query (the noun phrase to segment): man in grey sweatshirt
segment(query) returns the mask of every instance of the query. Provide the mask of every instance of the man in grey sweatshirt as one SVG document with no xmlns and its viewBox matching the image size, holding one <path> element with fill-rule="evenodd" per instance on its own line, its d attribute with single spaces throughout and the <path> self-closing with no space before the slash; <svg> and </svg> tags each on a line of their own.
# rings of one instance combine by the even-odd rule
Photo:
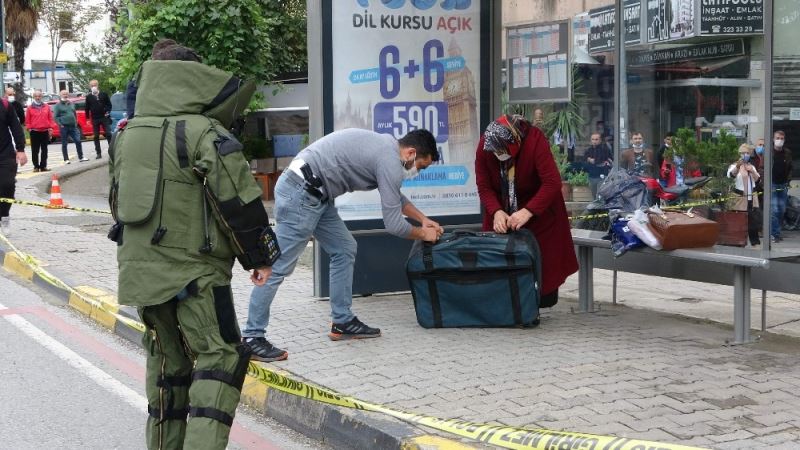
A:
<svg viewBox="0 0 800 450">
<path fill-rule="evenodd" d="M 286 359 L 289 353 L 273 346 L 265 337 L 271 303 L 283 279 L 292 273 L 298 259 L 312 236 L 330 256 L 330 298 L 332 325 L 329 337 L 333 340 L 380 337 L 380 330 L 366 325 L 351 312 L 353 275 L 356 253 L 356 242 L 340 217 L 333 200 L 344 193 L 377 189 L 380 195 L 383 219 L 386 231 L 403 238 L 435 242 L 443 232 L 442 227 L 419 211 L 400 191 L 403 180 L 412 178 L 439 159 L 433 134 L 426 130 L 414 130 L 398 141 L 389 135 L 358 129 L 345 129 L 327 135 L 301 151 L 279 178 L 275 188 L 275 216 L 277 224 L 275 231 L 282 254 L 272 267 L 272 274 L 265 284 L 254 288 L 251 295 L 246 328 L 242 333 L 244 342 L 253 350 L 252 359 L 266 362 Z M 409 225 L 404 215 L 420 223 L 419 227 Z"/>
</svg>

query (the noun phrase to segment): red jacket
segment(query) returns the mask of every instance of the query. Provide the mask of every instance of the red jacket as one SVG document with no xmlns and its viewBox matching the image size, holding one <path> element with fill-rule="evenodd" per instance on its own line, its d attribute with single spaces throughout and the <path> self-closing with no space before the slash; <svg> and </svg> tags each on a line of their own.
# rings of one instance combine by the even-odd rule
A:
<svg viewBox="0 0 800 450">
<path fill-rule="evenodd" d="M 677 185 L 677 179 L 674 162 L 670 159 L 665 158 L 662 162 L 662 165 L 660 169 L 660 178 L 667 181 L 667 187 L 671 187 Z M 698 177 L 702 176 L 702 172 L 695 166 L 698 164 L 692 162 L 684 161 L 684 165 L 683 169 L 684 179 L 694 177 Z M 667 171 L 667 166 L 669 165 L 671 170 Z"/>
<path fill-rule="evenodd" d="M 25 114 L 25 122 L 28 129 L 34 131 L 48 131 L 55 127 L 52 111 L 49 105 L 43 102 L 40 106 L 36 106 L 33 102 L 31 105 L 27 107 Z"/>
<path fill-rule="evenodd" d="M 527 209 L 535 215 L 524 227 L 533 233 L 540 247 L 542 259 L 542 294 L 549 294 L 562 285 L 567 277 L 578 271 L 578 264 L 572 241 L 569 221 L 564 201 L 561 192 L 561 180 L 548 143 L 543 134 L 537 127 L 531 127 L 520 149 L 515 162 L 515 174 L 518 206 Z M 483 150 L 484 142 L 481 137 L 476 154 L 476 179 L 480 200 L 484 209 L 483 228 L 487 232 L 493 230 L 493 219 L 495 212 L 502 209 L 500 163 L 493 153 Z"/>
</svg>

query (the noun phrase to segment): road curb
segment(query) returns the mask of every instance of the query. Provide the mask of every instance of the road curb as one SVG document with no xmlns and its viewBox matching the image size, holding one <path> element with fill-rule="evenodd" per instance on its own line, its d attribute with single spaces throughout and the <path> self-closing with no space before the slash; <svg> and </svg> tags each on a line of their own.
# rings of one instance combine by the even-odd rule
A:
<svg viewBox="0 0 800 450">
<path fill-rule="evenodd" d="M 396 419 L 375 413 L 337 407 L 287 393 L 270 387 L 248 374 L 242 389 L 241 403 L 305 435 L 320 441 L 334 448 L 349 449 L 448 450 L 478 449 L 486 447 L 479 444 L 467 443 L 427 433 L 418 427 Z M 37 273 L 16 253 L 0 247 L 0 258 L 4 269 L 46 290 L 63 304 L 74 309 L 120 337 L 141 346 L 143 332 L 120 319 L 116 315 L 135 322 L 140 321 L 135 308 L 117 304 L 115 294 L 89 286 L 78 286 L 73 288 L 80 296 L 68 288 L 57 286 Z M 300 381 L 307 381 L 302 377 L 287 371 L 287 376 Z"/>
<path fill-rule="evenodd" d="M 57 174 L 60 184 L 73 177 L 80 175 L 93 169 L 99 168 L 109 164 L 108 156 L 101 160 L 91 160 L 85 163 L 76 163 L 74 167 L 56 170 L 49 172 L 47 176 L 42 176 L 40 180 L 35 181 L 32 183 L 37 193 L 45 196 L 49 195 L 52 182 L 51 178 L 52 174 Z"/>
</svg>

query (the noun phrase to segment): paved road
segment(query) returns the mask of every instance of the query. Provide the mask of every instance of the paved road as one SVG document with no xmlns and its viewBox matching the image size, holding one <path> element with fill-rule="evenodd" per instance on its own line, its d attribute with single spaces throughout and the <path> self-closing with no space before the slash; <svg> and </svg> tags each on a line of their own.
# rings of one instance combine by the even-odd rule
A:
<svg viewBox="0 0 800 450">
<path fill-rule="evenodd" d="M 102 330 L 66 308 L 50 304 L 48 295 L 27 284 L 22 283 L 0 269 L 0 380 L 0 394 L 4 408 L 0 416 L 0 447 L 10 449 L 143 449 L 143 428 L 147 401 L 143 395 L 144 356 L 138 348 Z M 263 418 L 255 419 L 240 409 L 232 435 L 230 449 L 316 449 L 325 447 Z"/>
</svg>

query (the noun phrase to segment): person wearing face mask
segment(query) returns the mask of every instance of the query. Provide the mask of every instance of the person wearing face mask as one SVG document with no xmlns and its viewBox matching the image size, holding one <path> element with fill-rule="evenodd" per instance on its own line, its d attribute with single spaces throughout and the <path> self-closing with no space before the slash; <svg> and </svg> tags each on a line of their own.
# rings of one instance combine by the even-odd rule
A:
<svg viewBox="0 0 800 450">
<path fill-rule="evenodd" d="M 751 147 L 747 144 L 742 144 L 739 149 L 740 159 L 729 167 L 727 174 L 730 177 L 735 178 L 735 184 L 734 191 L 740 196 L 736 201 L 731 209 L 737 211 L 746 211 L 749 215 L 759 208 L 760 203 L 758 197 L 755 192 L 760 176 L 752 158 L 753 154 Z M 751 246 L 760 245 L 758 221 L 754 220 L 748 220 L 748 235 Z"/>
<path fill-rule="evenodd" d="M 33 101 L 30 106 L 26 109 L 25 115 L 29 130 L 30 135 L 32 160 L 34 167 L 34 172 L 45 172 L 50 170 L 47 168 L 48 146 L 50 139 L 50 133 L 54 123 L 53 113 L 49 105 L 42 102 L 42 91 L 37 89 L 32 93 Z"/>
<path fill-rule="evenodd" d="M 9 87 L 5 89 L 5 95 L 7 100 L 13 109 L 16 114 L 21 125 L 25 127 L 25 109 L 19 100 L 18 102 L 16 97 L 16 93 L 15 88 Z"/>
<path fill-rule="evenodd" d="M 638 176 L 655 178 L 654 165 L 654 157 L 652 149 L 645 148 L 643 136 L 641 132 L 633 132 L 631 135 L 631 147 L 623 151 L 620 157 L 620 166 L 624 169 L 629 171 Z"/>
<path fill-rule="evenodd" d="M 568 216 L 561 192 L 561 179 L 548 142 L 541 130 L 533 126 L 521 116 L 502 115 L 488 126 L 478 144 L 475 163 L 477 188 L 483 211 L 483 230 L 505 233 L 525 228 L 534 235 L 540 248 L 542 261 L 542 279 L 540 308 L 552 307 L 558 302 L 558 289 L 567 277 L 578 270 L 578 264 L 573 247 Z"/>
<path fill-rule="evenodd" d="M 361 129 L 344 129 L 332 133 L 314 142 L 298 154 L 279 178 L 275 187 L 275 215 L 277 226 L 275 230 L 282 254 L 272 267 L 273 273 L 264 286 L 255 287 L 251 295 L 246 328 L 242 334 L 253 353 L 252 360 L 269 361 L 287 359 L 288 353 L 273 346 L 265 337 L 271 304 L 284 278 L 290 275 L 312 236 L 330 256 L 330 300 L 332 324 L 329 336 L 332 340 L 380 337 L 380 329 L 367 326 L 351 312 L 353 271 L 356 257 L 356 242 L 337 212 L 333 199 L 347 192 L 379 190 L 384 226 L 389 233 L 402 238 L 436 242 L 443 232 L 443 227 L 420 212 L 400 191 L 403 179 L 410 179 L 439 159 L 435 138 L 429 131 L 422 129 L 412 131 L 398 140 L 389 135 Z M 411 226 L 403 216 L 407 216 L 421 225 Z"/>
<path fill-rule="evenodd" d="M 98 84 L 98 80 L 90 80 L 90 94 L 86 96 L 85 109 L 87 120 L 91 120 L 93 127 L 93 138 L 96 154 L 96 159 L 101 159 L 100 136 L 100 128 L 102 127 L 106 139 L 109 143 L 112 135 L 110 113 L 111 115 L 112 105 L 108 94 L 99 90 Z"/>
<path fill-rule="evenodd" d="M 788 197 L 789 183 L 792 177 L 792 158 L 791 151 L 785 147 L 785 133 L 780 130 L 774 132 L 773 140 L 772 177 L 771 214 L 771 238 L 773 242 L 778 242 L 782 241 L 781 231 L 783 219 L 785 213 Z"/>
<path fill-rule="evenodd" d="M 75 144 L 78 156 L 80 162 L 88 161 L 83 155 L 81 139 L 81 134 L 78 128 L 77 114 L 73 104 L 69 100 L 69 94 L 65 89 L 60 92 L 60 100 L 53 108 L 53 113 L 55 121 L 60 128 L 60 133 L 62 148 L 62 155 L 65 163 L 69 163 L 68 146 L 68 140 L 72 139 Z"/>
<path fill-rule="evenodd" d="M 754 150 L 751 154 L 751 162 L 756 168 L 759 175 L 759 179 L 756 184 L 755 190 L 758 198 L 759 204 L 763 205 L 764 175 L 764 156 L 765 142 L 763 138 L 759 138 L 756 143 Z"/>
</svg>

